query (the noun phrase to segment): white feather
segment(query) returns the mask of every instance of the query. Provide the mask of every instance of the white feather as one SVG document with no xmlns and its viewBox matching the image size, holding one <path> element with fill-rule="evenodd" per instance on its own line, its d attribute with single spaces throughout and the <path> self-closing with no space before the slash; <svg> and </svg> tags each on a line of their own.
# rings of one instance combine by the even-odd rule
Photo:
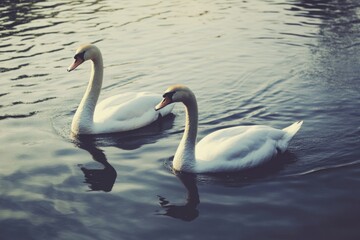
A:
<svg viewBox="0 0 360 240">
<path fill-rule="evenodd" d="M 270 127 L 259 125 L 253 126 L 243 126 L 228 128 L 216 131 L 204 137 L 196 146 L 195 153 L 196 163 L 196 172 L 222 172 L 252 168 L 261 164 L 269 160 L 279 153 L 285 151 L 288 144 L 291 138 L 288 138 L 288 132 Z"/>
</svg>

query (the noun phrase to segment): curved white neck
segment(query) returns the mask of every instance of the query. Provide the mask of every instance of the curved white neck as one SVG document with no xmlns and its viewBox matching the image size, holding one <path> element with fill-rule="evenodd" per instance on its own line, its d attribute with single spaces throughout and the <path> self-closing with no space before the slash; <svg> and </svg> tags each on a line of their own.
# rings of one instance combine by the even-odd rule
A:
<svg viewBox="0 0 360 240">
<path fill-rule="evenodd" d="M 195 167 L 196 162 L 195 161 L 195 149 L 197 133 L 198 121 L 198 109 L 196 99 L 194 95 L 192 94 L 187 101 L 183 102 L 185 106 L 186 114 L 185 128 L 183 136 L 175 154 L 173 164 L 174 169 L 181 171 L 186 171 L 191 172 Z"/>
<path fill-rule="evenodd" d="M 91 133 L 93 122 L 93 117 L 96 104 L 99 97 L 102 85 L 103 75 L 103 62 L 102 57 L 100 51 L 96 57 L 96 58 L 92 59 L 92 65 L 90 79 L 85 93 L 81 101 L 75 114 L 73 119 L 71 128 L 74 133 Z"/>
</svg>

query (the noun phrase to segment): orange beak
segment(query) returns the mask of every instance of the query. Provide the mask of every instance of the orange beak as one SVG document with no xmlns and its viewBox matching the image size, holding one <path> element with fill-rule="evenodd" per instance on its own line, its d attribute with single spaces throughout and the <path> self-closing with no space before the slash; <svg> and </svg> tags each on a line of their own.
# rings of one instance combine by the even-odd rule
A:
<svg viewBox="0 0 360 240">
<path fill-rule="evenodd" d="M 83 63 L 85 61 L 80 58 L 75 58 L 75 61 L 68 67 L 67 71 L 69 72 L 73 70 Z"/>
<path fill-rule="evenodd" d="M 164 97 L 162 101 L 158 104 L 155 106 L 155 110 L 157 111 L 163 108 L 169 104 L 173 102 L 172 101 L 169 97 Z"/>
</svg>

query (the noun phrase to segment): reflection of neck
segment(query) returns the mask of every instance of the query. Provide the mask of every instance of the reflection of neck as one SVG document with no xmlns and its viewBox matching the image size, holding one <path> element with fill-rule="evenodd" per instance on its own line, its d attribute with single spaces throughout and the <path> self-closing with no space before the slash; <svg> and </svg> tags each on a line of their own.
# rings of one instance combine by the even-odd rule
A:
<svg viewBox="0 0 360 240">
<path fill-rule="evenodd" d="M 186 204 L 182 205 L 175 205 L 171 204 L 164 198 L 160 197 L 160 205 L 167 211 L 163 215 L 169 216 L 175 218 L 180 219 L 184 221 L 191 221 L 199 216 L 199 212 L 197 209 L 198 204 L 200 203 L 198 191 L 196 184 L 196 175 L 190 173 L 180 172 L 175 172 L 175 175 L 178 177 L 185 187 L 187 191 L 187 199 Z"/>
<path fill-rule="evenodd" d="M 89 169 L 85 167 L 81 167 L 82 172 L 84 173 L 85 179 L 85 183 L 89 183 L 89 188 L 94 191 L 99 191 L 99 190 L 107 192 L 111 191 L 114 184 L 117 176 L 117 172 L 113 167 L 107 160 L 106 156 L 102 150 L 97 148 L 93 138 L 89 135 L 83 135 L 77 139 L 77 144 L 80 148 L 85 150 L 89 152 L 94 160 L 98 162 L 104 166 L 104 169 Z"/>
<path fill-rule="evenodd" d="M 102 85 L 103 75 L 103 62 L 102 57 L 100 51 L 94 59 L 92 59 L 92 63 L 90 79 L 85 93 L 74 116 L 72 124 L 72 131 L 76 133 L 91 133 L 91 127 L 93 124 L 93 117 L 96 104 L 99 97 Z"/>
<path fill-rule="evenodd" d="M 174 169 L 180 171 L 187 171 L 192 172 L 195 166 L 195 147 L 197 134 L 198 118 L 198 109 L 196 100 L 195 95 L 191 93 L 187 100 L 183 102 L 185 106 L 186 116 L 184 133 L 180 143 L 175 154 L 173 164 Z"/>
<path fill-rule="evenodd" d="M 196 176 L 192 174 L 186 173 L 180 173 L 177 175 L 185 187 L 187 191 L 187 201 L 186 206 L 193 208 L 196 208 L 197 206 L 200 202 L 197 185 L 196 182 Z"/>
</svg>

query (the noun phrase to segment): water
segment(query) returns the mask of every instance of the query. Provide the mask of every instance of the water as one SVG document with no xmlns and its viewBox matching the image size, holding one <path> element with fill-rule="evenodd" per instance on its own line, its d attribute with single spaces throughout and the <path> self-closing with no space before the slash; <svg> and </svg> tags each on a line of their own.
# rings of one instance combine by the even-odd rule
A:
<svg viewBox="0 0 360 240">
<path fill-rule="evenodd" d="M 360 81 L 360 5 L 356 0 L 340 1 L 281 0 L 227 1 L 41 1 L 0 2 L 1 22 L 0 33 L 1 43 L 0 67 L 1 77 L 0 100 L 0 190 L 0 239 L 260 239 L 359 239 L 360 192 L 356 190 L 360 183 L 360 128 L 359 123 Z M 140 131 L 124 134 L 107 135 L 94 138 L 71 139 L 69 130 L 72 117 L 86 87 L 90 66 L 87 62 L 71 73 L 66 72 L 78 45 L 89 42 L 94 43 L 103 51 L 105 74 L 102 98 L 123 92 L 140 90 L 162 93 L 169 85 L 180 83 L 188 85 L 197 95 L 200 112 L 199 121 L 199 139 L 217 129 L 238 125 L 264 124 L 281 128 L 297 120 L 304 120 L 304 125 L 291 143 L 288 152 L 274 162 L 253 171 L 221 175 L 174 175 L 170 169 L 172 157 L 182 134 L 184 119 L 183 106 L 175 106 L 174 116 Z"/>
</svg>

